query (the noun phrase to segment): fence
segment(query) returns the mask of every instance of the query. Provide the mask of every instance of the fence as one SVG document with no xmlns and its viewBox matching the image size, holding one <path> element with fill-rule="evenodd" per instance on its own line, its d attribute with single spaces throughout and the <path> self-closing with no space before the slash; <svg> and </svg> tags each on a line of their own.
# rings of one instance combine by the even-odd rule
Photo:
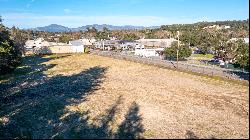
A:
<svg viewBox="0 0 250 140">
<path fill-rule="evenodd" d="M 178 69 L 180 70 L 193 72 L 203 74 L 210 76 L 217 76 L 230 79 L 241 80 L 249 80 L 249 72 L 246 72 L 238 70 L 231 70 L 223 68 L 219 68 L 206 66 L 197 65 L 184 63 L 179 62 L 178 65 Z M 110 57 L 118 59 L 127 60 L 135 62 L 141 63 L 158 66 L 161 67 L 173 69 L 177 69 L 177 62 L 173 61 L 164 60 L 151 58 L 145 58 L 134 55 L 118 53 L 119 52 L 103 51 L 94 51 L 90 52 L 97 55 Z"/>
</svg>

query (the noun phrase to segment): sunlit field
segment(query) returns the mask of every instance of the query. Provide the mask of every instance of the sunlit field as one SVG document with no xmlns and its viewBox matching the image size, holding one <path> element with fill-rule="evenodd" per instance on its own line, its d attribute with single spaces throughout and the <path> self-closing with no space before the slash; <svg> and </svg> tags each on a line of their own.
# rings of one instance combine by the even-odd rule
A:
<svg viewBox="0 0 250 140">
<path fill-rule="evenodd" d="M 23 64 L 14 71 L 14 73 L 1 77 L 0 84 L 0 138 L 249 138 L 249 105 L 249 91 L 248 86 L 235 84 L 224 81 L 215 80 L 203 77 L 142 64 L 93 55 L 83 54 L 65 55 L 33 56 L 24 57 Z"/>
</svg>

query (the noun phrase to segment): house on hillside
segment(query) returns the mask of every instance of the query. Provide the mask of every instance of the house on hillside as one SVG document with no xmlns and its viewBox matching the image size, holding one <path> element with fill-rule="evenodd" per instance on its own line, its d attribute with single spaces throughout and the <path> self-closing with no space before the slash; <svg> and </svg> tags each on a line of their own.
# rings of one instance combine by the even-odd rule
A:
<svg viewBox="0 0 250 140">
<path fill-rule="evenodd" d="M 218 25 L 210 25 L 212 26 L 207 26 L 202 29 L 215 29 L 218 30 L 223 28 Z"/>
<path fill-rule="evenodd" d="M 226 26 L 225 24 L 224 29 L 228 29 L 232 27 L 228 26 Z"/>
<path fill-rule="evenodd" d="M 226 29 L 230 29 L 231 27 L 232 26 L 224 25 L 219 26 L 221 25 L 210 25 L 212 26 L 207 26 L 202 29 L 213 29 L 217 30 Z"/>
<path fill-rule="evenodd" d="M 244 42 L 248 44 L 249 44 L 249 38 L 243 38 Z"/>
<path fill-rule="evenodd" d="M 232 39 L 228 40 L 228 42 L 232 41 L 236 41 L 241 39 L 241 41 L 242 39 L 244 43 L 249 44 L 249 38 L 230 38 Z"/>
</svg>

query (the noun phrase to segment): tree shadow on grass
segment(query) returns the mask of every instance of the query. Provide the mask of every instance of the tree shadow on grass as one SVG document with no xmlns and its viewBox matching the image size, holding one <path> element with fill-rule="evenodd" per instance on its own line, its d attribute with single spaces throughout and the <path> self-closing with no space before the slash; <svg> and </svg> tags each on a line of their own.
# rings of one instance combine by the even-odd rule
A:
<svg viewBox="0 0 250 140">
<path fill-rule="evenodd" d="M 56 64 L 52 64 L 46 65 L 42 63 L 47 62 L 51 60 L 59 59 L 70 56 L 71 55 L 51 55 L 47 57 L 33 56 L 29 56 L 23 57 L 22 62 L 23 63 L 19 66 L 11 73 L 3 75 L 0 75 L 0 80 L 7 80 L 12 79 L 12 81 L 8 83 L 16 83 L 18 82 L 13 82 L 13 80 L 18 80 L 19 83 L 21 83 L 20 79 L 24 80 L 29 77 L 29 79 L 33 79 L 29 76 L 31 76 L 34 74 L 41 73 L 42 75 L 42 72 L 54 67 L 55 65 Z M 6 82 L 5 85 L 6 87 Z M 14 78 L 16 79 L 13 79 Z"/>
<path fill-rule="evenodd" d="M 48 57 L 42 56 L 44 57 L 38 56 L 26 56 L 22 58 L 22 64 L 16 68 L 13 72 L 4 75 L 0 75 L 0 80 L 5 80 L 10 78 L 11 77 L 15 77 L 15 78 L 19 76 L 26 76 L 32 74 L 33 72 L 37 72 L 46 70 L 45 64 L 41 64 L 43 63 L 52 60 L 59 59 L 70 56 L 72 55 L 68 54 L 64 54 L 62 55 L 45 55 Z M 49 64 L 48 66 L 50 66 Z"/>
<path fill-rule="evenodd" d="M 98 125 L 89 122 L 90 115 L 89 111 L 81 112 L 71 112 L 66 108 L 67 106 L 76 105 L 85 101 L 87 96 L 91 94 L 96 90 L 97 91 L 105 78 L 105 73 L 108 68 L 104 67 L 96 66 L 83 71 L 81 73 L 69 76 L 58 75 L 50 78 L 43 74 L 43 71 L 37 72 L 17 81 L 9 81 L 0 85 L 4 87 L 1 91 L 0 97 L 1 101 L 0 120 L 0 138 L 138 138 L 139 133 L 142 133 L 143 127 L 141 123 L 141 118 L 138 114 L 139 109 L 138 105 L 134 103 L 125 117 L 125 121 L 121 124 L 117 133 L 112 132 L 110 125 L 114 120 L 115 114 L 119 111 L 118 107 L 121 103 L 121 96 L 106 112 L 106 114 L 100 117 L 101 123 L 102 124 Z M 40 64 L 43 60 L 34 62 Z M 50 67 L 43 68 L 46 70 L 50 68 Z M 13 88 L 13 86 L 17 87 L 19 88 Z"/>
<path fill-rule="evenodd" d="M 140 135 L 145 131 L 144 129 L 141 120 L 142 122 L 142 119 L 140 115 L 138 114 L 139 112 L 139 106 L 134 102 L 129 109 L 128 113 L 126 114 L 125 119 L 121 124 L 119 127 L 118 132 L 116 135 L 116 138 L 123 139 L 133 139 L 137 138 L 139 139 L 144 138 Z"/>
<path fill-rule="evenodd" d="M 57 133 L 51 138 L 71 138 L 75 139 L 79 138 L 98 139 L 127 139 L 144 138 L 140 135 L 144 132 L 143 124 L 142 126 L 142 120 L 141 116 L 138 115 L 139 108 L 137 104 L 135 103 L 132 104 L 127 113 L 123 122 L 118 126 L 118 130 L 117 132 L 113 132 L 111 125 L 115 122 L 115 114 L 119 112 L 118 106 L 122 105 L 121 104 L 121 95 L 117 100 L 110 108 L 106 110 L 105 115 L 104 115 L 99 118 L 101 121 L 100 125 L 92 124 L 94 123 L 89 123 L 89 111 L 86 111 L 82 113 L 76 112 L 78 113 L 73 113 L 69 115 L 64 119 L 62 124 L 59 129 L 58 133 Z"/>
<path fill-rule="evenodd" d="M 200 138 L 197 136 L 196 136 L 194 132 L 190 130 L 187 130 L 185 136 L 186 139 L 202 139 Z M 207 138 L 204 139 L 217 139 L 212 135 Z"/>
<path fill-rule="evenodd" d="M 72 113 L 64 119 L 63 120 L 63 125 L 60 126 L 61 131 L 52 137 L 55 138 L 74 138 L 72 139 L 81 138 L 101 139 L 106 139 L 114 137 L 112 136 L 114 135 L 110 126 L 111 126 L 115 118 L 115 114 L 119 111 L 118 107 L 121 103 L 121 95 L 117 100 L 111 107 L 106 110 L 104 115 L 100 116 L 96 121 L 100 121 L 100 124 L 88 123 L 90 119 L 89 114 L 89 110 L 82 113 L 76 112 Z"/>
<path fill-rule="evenodd" d="M 187 130 L 185 136 L 186 139 L 198 139 L 200 138 L 196 136 L 193 131 L 189 130 Z"/>
<path fill-rule="evenodd" d="M 12 81 L 0 85 L 6 88 L 1 89 L 0 100 L 1 98 L 1 104 L 0 117 L 9 119 L 5 122 L 0 121 L 0 138 L 50 138 L 53 134 L 52 132 L 55 127 L 60 124 L 60 118 L 65 112 L 64 108 L 68 105 L 76 104 L 85 100 L 85 97 L 90 94 L 95 90 L 97 90 L 102 81 L 104 77 L 104 74 L 107 68 L 97 66 L 86 70 L 81 72 L 81 73 L 69 76 L 58 75 L 50 78 L 40 72 L 31 75 L 25 80 L 20 80 L 17 82 Z M 18 86 L 18 88 L 11 88 L 13 86 Z M 25 86 L 19 86 L 23 84 L 26 83 Z M 10 82 L 14 82 L 14 85 Z"/>
<path fill-rule="evenodd" d="M 21 91 L 27 88 L 27 89 L 33 85 L 43 82 L 46 77 L 47 77 L 43 72 L 48 70 L 56 66 L 56 64 L 52 64 L 46 65 L 41 63 L 43 63 L 51 60 L 58 59 L 70 56 L 71 55 L 61 55 L 57 56 L 57 55 L 52 57 L 46 58 L 38 56 L 27 56 L 23 58 L 23 62 L 21 66 L 17 68 L 16 69 L 13 73 L 0 76 L 0 80 L 8 80 L 4 82 L 0 82 L 0 99 L 1 103 L 5 103 L 9 101 L 13 101 L 11 100 L 17 97 L 15 96 L 20 96 L 23 94 L 19 94 L 20 92 Z"/>
</svg>

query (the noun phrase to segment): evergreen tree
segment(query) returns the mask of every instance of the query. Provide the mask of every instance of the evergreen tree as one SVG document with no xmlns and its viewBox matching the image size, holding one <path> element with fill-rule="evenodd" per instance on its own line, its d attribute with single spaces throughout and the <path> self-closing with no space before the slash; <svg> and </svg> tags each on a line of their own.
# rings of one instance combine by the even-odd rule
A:
<svg viewBox="0 0 250 140">
<path fill-rule="evenodd" d="M 19 48 L 14 44 L 13 40 L 11 40 L 9 31 L 8 31 L 4 25 L 0 22 L 0 75 L 8 73 L 14 70 L 21 62 L 21 52 Z M 2 21 L 1 17 L 0 20 L 1 21 Z"/>
</svg>

